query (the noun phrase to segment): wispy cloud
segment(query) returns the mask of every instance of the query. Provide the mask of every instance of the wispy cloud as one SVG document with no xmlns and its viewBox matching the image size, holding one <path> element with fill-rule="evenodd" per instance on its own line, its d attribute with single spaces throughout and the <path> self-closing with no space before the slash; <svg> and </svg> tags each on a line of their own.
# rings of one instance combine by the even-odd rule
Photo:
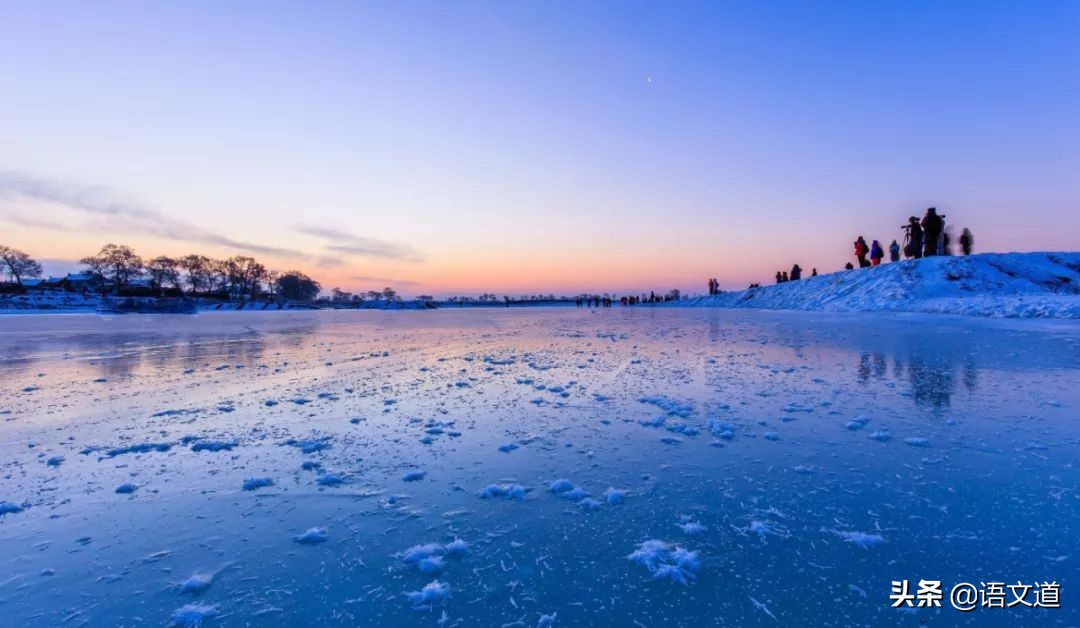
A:
<svg viewBox="0 0 1080 628">
<path fill-rule="evenodd" d="M 350 255 L 417 262 L 422 261 L 423 256 L 411 246 L 347 233 L 326 227 L 307 225 L 298 225 L 294 228 L 299 232 L 325 240 L 327 250 L 333 251 Z"/>
<path fill-rule="evenodd" d="M 142 204 L 121 198 L 116 192 L 105 187 L 80 185 L 17 172 L 0 170 L 0 198 L 26 198 L 60 205 L 94 220 L 90 226 L 114 232 L 145 235 L 171 240 L 218 246 L 236 251 L 275 257 L 309 261 L 321 266 L 337 266 L 343 262 L 335 257 L 313 255 L 299 250 L 248 242 L 210 231 L 188 222 L 171 218 Z M 84 230 L 86 226 L 38 220 L 29 225 L 54 230 Z"/>
</svg>

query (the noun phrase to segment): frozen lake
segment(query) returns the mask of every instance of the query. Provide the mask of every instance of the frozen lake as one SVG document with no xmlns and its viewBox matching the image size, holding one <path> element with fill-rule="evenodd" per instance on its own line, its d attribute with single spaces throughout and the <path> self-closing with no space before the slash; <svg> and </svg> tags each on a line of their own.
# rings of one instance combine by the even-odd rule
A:
<svg viewBox="0 0 1080 628">
<path fill-rule="evenodd" d="M 616 307 L 602 312 L 571 308 L 413 312 L 292 312 L 202 314 L 190 317 L 59 315 L 0 317 L 0 520 L 0 623 L 15 626 L 156 626 L 204 620 L 207 626 L 539 626 L 555 626 L 788 625 L 1076 625 L 1080 620 L 1075 589 L 1080 558 L 1080 425 L 1080 324 L 1065 322 L 1009 322 L 912 315 L 837 315 Z M 890 582 L 903 579 L 957 582 L 1059 582 L 1063 608 L 975 609 L 892 609 Z"/>
</svg>

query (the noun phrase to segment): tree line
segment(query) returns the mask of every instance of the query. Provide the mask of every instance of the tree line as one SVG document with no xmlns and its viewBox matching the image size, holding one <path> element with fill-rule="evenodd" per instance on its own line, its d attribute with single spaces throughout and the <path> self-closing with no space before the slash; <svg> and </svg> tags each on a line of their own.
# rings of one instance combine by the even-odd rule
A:
<svg viewBox="0 0 1080 628">
<path fill-rule="evenodd" d="M 111 291 L 116 294 L 132 291 L 135 287 L 145 287 L 156 295 L 237 297 L 242 300 L 253 300 L 264 296 L 305 301 L 317 299 L 322 285 L 301 271 L 293 270 L 283 272 L 270 269 L 252 257 L 239 255 L 218 260 L 198 253 L 179 257 L 159 256 L 145 260 L 130 247 L 109 243 L 97 253 L 79 260 L 102 293 Z M 22 284 L 24 280 L 42 277 L 42 265 L 23 252 L 0 244 L 0 267 L 6 272 L 13 283 Z"/>
</svg>

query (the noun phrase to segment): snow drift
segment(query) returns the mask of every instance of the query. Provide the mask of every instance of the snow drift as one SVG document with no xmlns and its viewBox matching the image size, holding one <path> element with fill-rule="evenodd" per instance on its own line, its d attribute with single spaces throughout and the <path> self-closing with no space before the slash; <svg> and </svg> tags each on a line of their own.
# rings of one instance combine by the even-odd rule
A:
<svg viewBox="0 0 1080 628">
<path fill-rule="evenodd" d="M 871 268 L 849 270 L 796 281 L 710 296 L 696 297 L 663 305 L 674 306 L 781 309 L 838 312 L 874 311 L 918 312 L 1013 318 L 1080 318 L 1080 253 L 1029 253 L 983 254 L 961 257 L 936 257 L 898 262 Z"/>
</svg>

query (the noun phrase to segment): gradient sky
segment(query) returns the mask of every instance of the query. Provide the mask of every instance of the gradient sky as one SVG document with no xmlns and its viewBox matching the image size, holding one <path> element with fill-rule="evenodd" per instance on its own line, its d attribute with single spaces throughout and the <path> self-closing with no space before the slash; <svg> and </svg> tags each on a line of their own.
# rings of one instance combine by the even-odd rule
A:
<svg viewBox="0 0 1080 628">
<path fill-rule="evenodd" d="M 905 218 L 935 204 L 957 227 L 971 226 L 980 251 L 1080 249 L 1080 2 L 570 2 L 0 2 L 0 243 L 28 251 L 56 273 L 110 241 L 130 244 L 146 256 L 200 252 L 216 256 L 251 254 L 275 268 L 307 270 L 327 287 L 368 290 L 391 284 L 406 294 L 520 293 L 681 289 L 701 292 L 712 275 L 727 289 L 765 280 L 794 262 L 832 272 L 848 261 L 855 235 L 892 241 Z"/>
</svg>

